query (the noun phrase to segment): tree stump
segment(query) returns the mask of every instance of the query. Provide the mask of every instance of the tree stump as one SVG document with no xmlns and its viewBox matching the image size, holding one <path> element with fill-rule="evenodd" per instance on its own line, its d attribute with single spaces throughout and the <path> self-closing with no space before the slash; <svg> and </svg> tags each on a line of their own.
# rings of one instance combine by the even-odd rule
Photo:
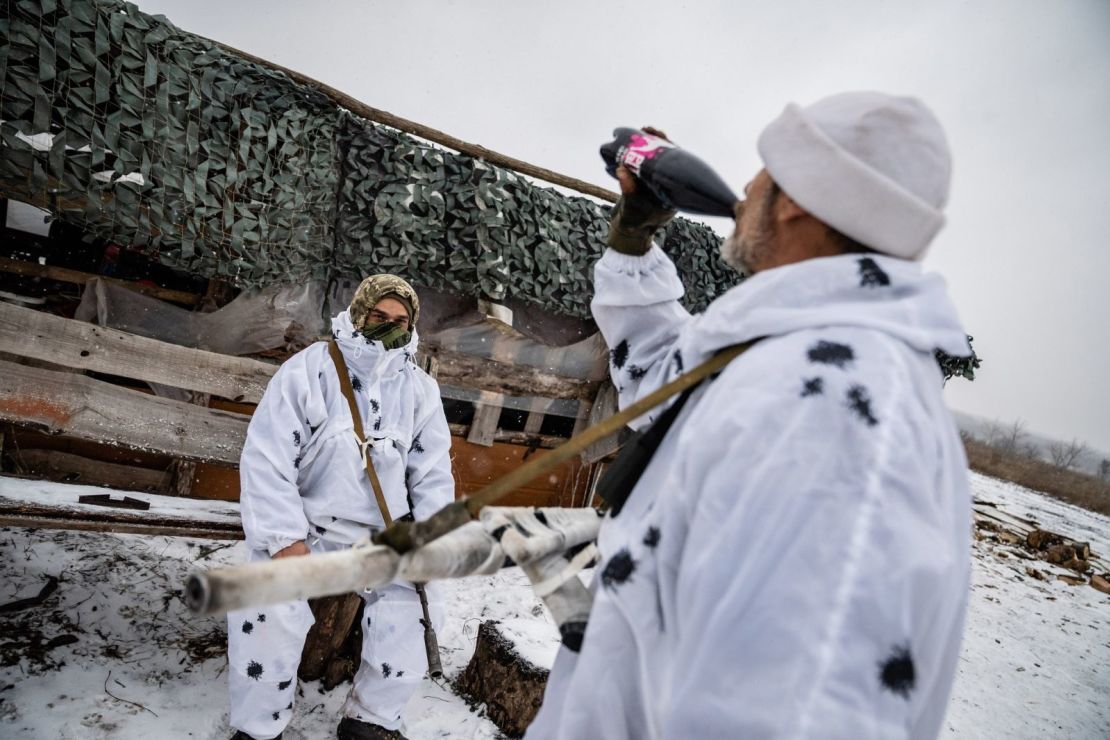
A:
<svg viewBox="0 0 1110 740">
<path fill-rule="evenodd" d="M 540 707 L 549 671 L 534 665 L 518 654 L 512 643 L 499 632 L 496 621 L 486 621 L 480 625 L 474 654 L 466 668 L 455 682 L 455 687 L 459 695 L 474 703 L 485 703 L 487 717 L 510 737 L 520 737 L 534 718 Z"/>
<path fill-rule="evenodd" d="M 307 635 L 297 676 L 303 681 L 323 679 L 323 687 L 329 690 L 342 682 L 353 679 L 361 660 L 361 616 L 363 601 L 357 594 L 352 593 L 309 600 L 309 604 L 316 621 Z"/>
</svg>

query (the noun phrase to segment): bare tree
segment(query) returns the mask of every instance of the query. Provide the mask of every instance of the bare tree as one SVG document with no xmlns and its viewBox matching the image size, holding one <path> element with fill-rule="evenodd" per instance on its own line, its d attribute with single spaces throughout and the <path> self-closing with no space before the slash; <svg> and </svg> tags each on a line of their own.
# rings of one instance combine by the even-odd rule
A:
<svg viewBox="0 0 1110 740">
<path fill-rule="evenodd" d="M 1018 454 L 1022 452 L 1022 446 L 1027 436 L 1025 424 L 1020 418 L 1007 425 L 1003 425 L 1000 421 L 994 421 L 989 424 L 986 431 L 987 437 L 986 441 L 988 445 L 1002 452 L 1013 454 Z"/>
<path fill-rule="evenodd" d="M 1041 448 L 1035 443 L 1030 441 L 1030 442 L 1021 443 L 1019 453 L 1021 456 L 1031 460 L 1041 460 Z"/>
<path fill-rule="evenodd" d="M 1099 464 L 1098 473 L 1099 477 L 1104 480 L 1110 481 L 1110 459 L 1103 458 Z"/>
<path fill-rule="evenodd" d="M 1054 442 L 1049 444 L 1047 448 L 1052 463 L 1058 467 L 1069 469 L 1074 467 L 1080 458 L 1087 450 L 1086 444 L 1081 442 L 1077 439 L 1073 438 L 1070 442 Z"/>
</svg>

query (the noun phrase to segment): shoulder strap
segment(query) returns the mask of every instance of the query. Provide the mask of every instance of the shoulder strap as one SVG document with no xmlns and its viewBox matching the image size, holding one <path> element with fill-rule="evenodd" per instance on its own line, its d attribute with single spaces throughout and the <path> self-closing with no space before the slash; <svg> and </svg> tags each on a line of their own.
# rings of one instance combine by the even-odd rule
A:
<svg viewBox="0 0 1110 740">
<path fill-rule="evenodd" d="M 372 461 L 370 450 L 364 432 L 361 417 L 358 408 L 346 363 L 338 344 L 333 339 L 328 342 L 329 353 L 337 370 L 341 390 L 348 403 L 353 423 L 354 429 L 378 506 L 386 527 L 391 526 L 393 522 L 391 518 L 381 485 Z"/>
</svg>

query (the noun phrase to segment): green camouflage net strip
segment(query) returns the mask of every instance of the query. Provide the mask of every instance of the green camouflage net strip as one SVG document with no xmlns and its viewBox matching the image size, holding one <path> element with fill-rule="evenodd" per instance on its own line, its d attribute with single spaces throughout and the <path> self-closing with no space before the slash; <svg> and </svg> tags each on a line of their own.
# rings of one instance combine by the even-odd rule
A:
<svg viewBox="0 0 1110 740">
<path fill-rule="evenodd" d="M 8 2 L 0 30 L 8 41 L 0 52 L 0 97 L 2 104 L 0 183 L 6 194 L 50 209 L 58 217 L 90 233 L 121 244 L 145 247 L 165 264 L 209 277 L 218 274 L 244 286 L 324 276 L 331 245 L 336 185 L 335 129 L 340 113 L 327 97 L 291 83 L 285 76 L 223 52 L 211 43 L 123 2 L 62 0 L 55 2 Z"/>
<path fill-rule="evenodd" d="M 121 244 L 145 247 L 163 263 L 205 277 L 220 276 L 243 288 L 328 277 L 359 277 L 378 272 L 397 272 L 416 284 L 495 299 L 516 297 L 568 315 L 589 316 L 590 267 L 602 249 L 610 209 L 585 198 L 569 197 L 469 156 L 443 151 L 406 135 L 352 116 L 321 94 L 273 70 L 238 57 L 119 0 L 38 2 L 8 2 L 0 28 L 9 42 L 0 48 L 0 185 L 6 195 L 37 204 L 90 233 Z M 738 279 L 718 258 L 718 237 L 704 225 L 677 219 L 667 230 L 664 247 L 674 258 L 687 289 L 687 307 L 698 311 Z"/>
<path fill-rule="evenodd" d="M 336 239 L 336 266 L 340 275 L 363 275 L 378 271 L 395 272 L 434 288 L 482 294 L 496 300 L 512 297 L 532 301 L 556 312 L 586 317 L 591 293 L 590 268 L 602 252 L 611 208 L 584 198 L 564 196 L 505 169 L 488 165 L 473 157 L 440 150 L 407 135 L 349 116 L 341 130 L 340 150 L 345 152 Z M 663 246 L 674 258 L 686 287 L 688 307 L 699 311 L 717 295 L 738 282 L 738 275 L 719 258 L 719 237 L 706 226 L 678 218 L 667 229 Z"/>
</svg>

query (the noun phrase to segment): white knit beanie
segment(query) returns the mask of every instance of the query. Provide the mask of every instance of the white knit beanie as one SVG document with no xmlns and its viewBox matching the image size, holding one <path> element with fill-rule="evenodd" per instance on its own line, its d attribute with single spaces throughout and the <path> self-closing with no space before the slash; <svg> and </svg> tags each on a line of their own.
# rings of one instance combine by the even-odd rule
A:
<svg viewBox="0 0 1110 740">
<path fill-rule="evenodd" d="M 942 211 L 948 195 L 952 161 L 944 133 L 933 113 L 915 98 L 892 96 L 875 92 L 848 92 L 828 97 L 803 109 L 792 103 L 761 134 L 757 146 L 770 177 L 798 204 L 815 217 L 844 234 L 880 252 L 907 259 L 919 259 L 944 222 Z"/>
</svg>

